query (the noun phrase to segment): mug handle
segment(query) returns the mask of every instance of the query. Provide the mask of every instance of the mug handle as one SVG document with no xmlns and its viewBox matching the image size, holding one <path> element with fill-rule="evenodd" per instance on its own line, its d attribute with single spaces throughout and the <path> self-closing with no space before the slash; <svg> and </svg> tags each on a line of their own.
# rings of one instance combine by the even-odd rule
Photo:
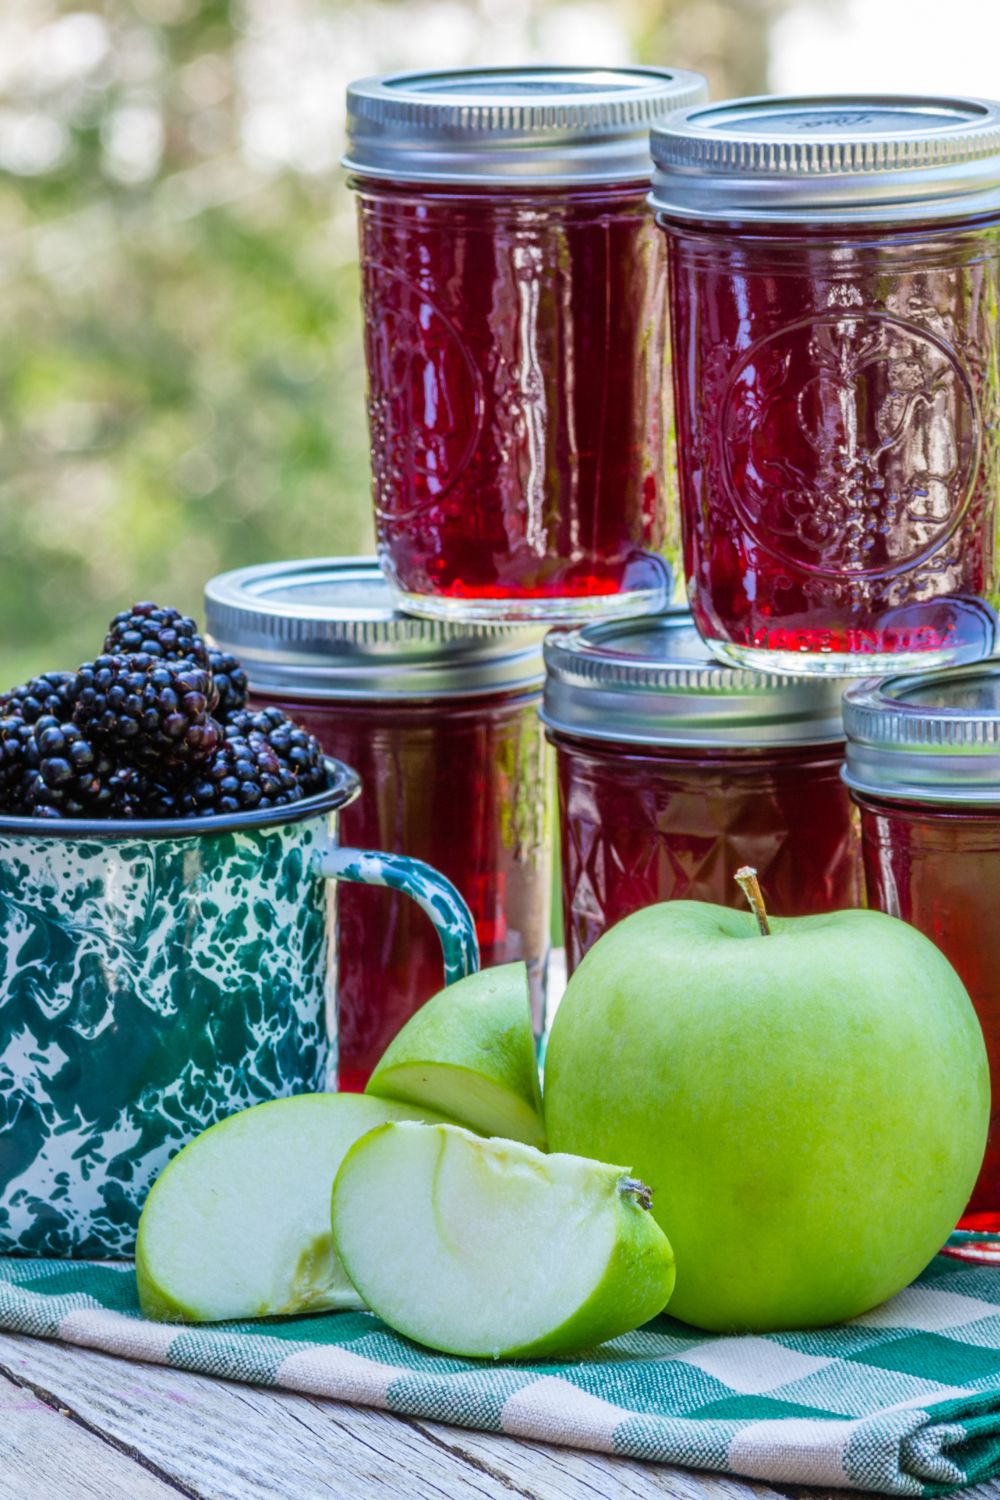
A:
<svg viewBox="0 0 1000 1500">
<path fill-rule="evenodd" d="M 367 851 L 338 846 L 325 852 L 320 862 L 321 873 L 328 878 L 340 879 L 361 884 L 382 886 L 407 894 L 424 910 L 435 927 L 443 952 L 445 980 L 446 985 L 478 971 L 480 962 L 478 942 L 472 915 L 467 904 L 455 886 L 443 875 L 425 862 L 404 856 L 375 851 Z"/>
</svg>

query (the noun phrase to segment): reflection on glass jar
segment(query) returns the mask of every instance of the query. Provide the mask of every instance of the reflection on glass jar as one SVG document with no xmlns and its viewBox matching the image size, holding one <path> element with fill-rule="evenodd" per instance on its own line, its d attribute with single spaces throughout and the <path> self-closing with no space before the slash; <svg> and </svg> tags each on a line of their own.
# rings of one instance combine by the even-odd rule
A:
<svg viewBox="0 0 1000 1500">
<path fill-rule="evenodd" d="M 547 676 L 543 715 L 557 753 L 562 844 L 564 921 L 570 972 L 606 929 L 641 907 L 671 899 L 697 899 L 740 908 L 745 904 L 733 875 L 745 863 L 756 867 L 771 910 L 781 916 L 800 916 L 859 904 L 860 866 L 856 822 L 841 777 L 843 746 L 838 684 L 828 680 L 782 678 L 719 665 L 710 659 L 687 614 L 671 613 L 652 619 L 550 634 L 545 645 Z"/>
<path fill-rule="evenodd" d="M 852 687 L 845 700 L 845 725 L 848 733 L 847 778 L 861 812 L 865 877 L 869 904 L 913 924 L 943 950 L 967 987 L 983 1029 L 990 1065 L 994 1104 L 986 1156 L 960 1229 L 983 1236 L 958 1245 L 956 1254 L 996 1261 L 1000 1256 L 1000 929 L 996 917 L 996 894 L 1000 881 L 1000 666 L 985 664 L 934 675 L 893 679 Z"/>
<path fill-rule="evenodd" d="M 432 862 L 464 895 L 475 920 L 483 967 L 522 959 L 527 965 L 536 1035 L 543 1023 L 549 936 L 551 872 L 547 753 L 538 714 L 542 672 L 540 632 L 499 626 L 459 626 L 398 615 L 374 559 L 312 559 L 247 569 L 212 580 L 205 594 L 209 634 L 245 662 L 254 702 L 277 704 L 316 735 L 326 749 L 365 777 L 367 802 L 345 810 L 342 837 L 356 847 L 379 848 Z M 338 893 L 337 964 L 339 1087 L 360 1090 L 387 1044 L 413 1012 L 443 985 L 440 950 L 427 915 L 386 889 L 345 885 Z"/>
<path fill-rule="evenodd" d="M 408 610 L 451 618 L 563 618 L 642 611 L 667 602 L 671 578 L 661 555 L 665 537 L 669 381 L 665 363 L 666 247 L 648 212 L 648 125 L 676 104 L 705 97 L 700 76 L 652 69 L 537 69 L 419 75 L 362 81 L 349 89 L 349 170 L 358 201 L 376 527 L 381 565 Z"/>
<path fill-rule="evenodd" d="M 1000 209 L 1000 108 L 971 101 L 868 101 L 871 108 L 835 109 L 831 101 L 775 99 L 692 110 L 653 133 L 658 172 L 653 194 L 670 244 L 671 306 L 686 577 L 692 611 L 703 636 L 722 659 L 799 671 L 866 673 L 891 665 L 907 670 L 977 659 L 991 650 L 995 634 L 997 489 L 1000 484 Z M 710 148 L 720 154 L 711 178 L 703 166 Z"/>
<path fill-rule="evenodd" d="M 546 764 L 538 714 L 538 684 L 530 690 L 422 702 L 417 700 L 358 702 L 331 696 L 320 703 L 288 694 L 252 694 L 256 700 L 274 702 L 308 728 L 332 755 L 332 745 L 372 788 L 366 805 L 357 804 L 343 834 L 355 846 L 435 851 L 436 867 L 452 880 L 473 910 L 483 967 L 526 959 L 536 1035 L 542 1030 L 549 935 L 549 832 L 546 809 Z M 441 988 L 441 963 L 427 916 L 386 889 L 343 887 L 339 893 L 338 961 L 339 1087 L 361 1089 L 389 1041 L 421 1003 Z"/>
</svg>

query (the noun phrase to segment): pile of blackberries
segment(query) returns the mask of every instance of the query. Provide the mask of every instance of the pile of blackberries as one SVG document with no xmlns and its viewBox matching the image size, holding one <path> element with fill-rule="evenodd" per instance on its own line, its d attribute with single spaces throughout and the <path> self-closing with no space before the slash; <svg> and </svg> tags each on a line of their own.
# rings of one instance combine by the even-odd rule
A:
<svg viewBox="0 0 1000 1500">
<path fill-rule="evenodd" d="M 319 743 L 277 708 L 247 709 L 247 678 L 236 658 L 207 646 L 193 620 L 170 608 L 143 601 L 112 620 L 101 655 L 74 673 L 51 672 L 0 695 L 0 813 L 47 818 L 181 818 L 273 808 L 293 803 L 326 788 L 326 772 Z"/>
</svg>

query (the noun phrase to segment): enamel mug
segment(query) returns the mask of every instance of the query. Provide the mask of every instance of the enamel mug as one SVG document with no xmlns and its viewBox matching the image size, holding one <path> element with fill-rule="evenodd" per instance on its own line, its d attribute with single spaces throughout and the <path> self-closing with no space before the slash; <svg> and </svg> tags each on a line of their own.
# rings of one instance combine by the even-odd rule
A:
<svg viewBox="0 0 1000 1500">
<path fill-rule="evenodd" d="M 359 779 L 348 767 L 329 760 L 327 790 L 284 808 L 172 821 L 61 821 L 0 816 L 0 1253 L 123 1258 L 132 1252 L 141 1204 L 158 1171 L 193 1136 L 235 1111 L 278 1097 L 326 1089 L 336 1063 L 335 880 L 390 886 L 416 900 L 430 916 L 442 944 L 446 983 L 477 969 L 478 953 L 471 915 L 454 885 L 421 861 L 338 846 L 338 812 L 359 793 Z"/>
</svg>

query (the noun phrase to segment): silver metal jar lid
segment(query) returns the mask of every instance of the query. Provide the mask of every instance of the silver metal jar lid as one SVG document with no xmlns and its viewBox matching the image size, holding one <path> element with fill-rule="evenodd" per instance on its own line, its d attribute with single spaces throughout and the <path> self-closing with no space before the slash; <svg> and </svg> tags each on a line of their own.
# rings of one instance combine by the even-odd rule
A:
<svg viewBox="0 0 1000 1500">
<path fill-rule="evenodd" d="M 541 649 L 543 630 L 490 625 L 462 625 L 405 616 L 394 608 L 391 592 L 373 557 L 283 561 L 229 572 L 211 579 L 205 589 L 206 630 L 215 643 L 241 660 L 254 690 L 305 697 L 423 699 L 520 690 L 540 686 L 543 673 Z"/>
<path fill-rule="evenodd" d="M 548 728 L 577 736 L 647 745 L 752 748 L 840 742 L 843 738 L 840 703 L 843 683 L 835 679 L 788 676 L 721 665 L 708 654 L 687 611 L 673 610 L 656 616 L 589 625 L 577 630 L 553 630 L 545 640 L 546 681 L 542 717 Z"/>
<path fill-rule="evenodd" d="M 1000 662 L 991 661 L 923 675 L 870 679 L 852 686 L 844 696 L 845 729 L 848 737 L 844 777 L 850 788 L 884 798 L 960 804 L 1000 804 Z"/>
<path fill-rule="evenodd" d="M 651 145 L 655 165 L 651 203 L 661 214 L 679 219 L 816 223 L 835 222 L 924 221 L 1000 213 L 1000 102 L 975 98 L 880 95 L 754 97 L 685 109 L 653 127 Z"/>
<path fill-rule="evenodd" d="M 705 77 L 693 71 L 645 67 L 597 68 L 552 66 L 402 73 L 359 79 L 347 88 L 348 149 L 342 163 L 360 176 L 403 181 L 552 186 L 581 182 L 633 181 L 650 178 L 649 133 L 651 125 L 676 108 L 706 100 L 708 93 Z"/>
</svg>

